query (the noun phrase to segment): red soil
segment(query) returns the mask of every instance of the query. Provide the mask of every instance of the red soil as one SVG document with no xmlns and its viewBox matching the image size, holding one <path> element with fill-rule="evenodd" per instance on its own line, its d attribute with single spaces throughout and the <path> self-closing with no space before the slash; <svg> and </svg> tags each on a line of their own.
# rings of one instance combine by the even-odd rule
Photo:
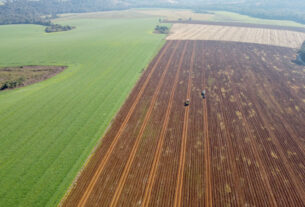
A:
<svg viewBox="0 0 305 207">
<path fill-rule="evenodd" d="M 228 205 L 239 206 L 305 206 L 305 127 L 305 108 L 304 67 L 293 64 L 294 53 L 293 49 L 252 44 L 209 41 L 168 41 L 164 47 L 145 72 L 116 117 L 112 125 L 94 154 L 87 164 L 70 192 L 63 202 L 63 206 L 224 206 Z M 205 88 L 207 92 L 206 99 L 201 98 L 201 92 Z M 190 106 L 184 107 L 184 101 L 190 98 Z"/>
</svg>

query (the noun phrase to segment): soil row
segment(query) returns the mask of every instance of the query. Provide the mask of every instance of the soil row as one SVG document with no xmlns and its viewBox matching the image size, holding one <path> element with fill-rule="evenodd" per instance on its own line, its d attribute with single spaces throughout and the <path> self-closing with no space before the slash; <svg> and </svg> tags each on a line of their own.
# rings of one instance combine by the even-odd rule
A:
<svg viewBox="0 0 305 207">
<path fill-rule="evenodd" d="M 122 107 L 109 130 L 85 167 L 64 202 L 64 206 L 224 206 L 304 206 L 305 182 L 305 137 L 304 120 L 305 114 L 304 67 L 293 64 L 294 50 L 286 48 L 241 43 L 208 41 L 168 41 L 143 75 Z M 205 100 L 200 93 L 205 89 L 207 93 Z M 184 103 L 189 97 L 190 105 L 185 107 Z"/>
</svg>

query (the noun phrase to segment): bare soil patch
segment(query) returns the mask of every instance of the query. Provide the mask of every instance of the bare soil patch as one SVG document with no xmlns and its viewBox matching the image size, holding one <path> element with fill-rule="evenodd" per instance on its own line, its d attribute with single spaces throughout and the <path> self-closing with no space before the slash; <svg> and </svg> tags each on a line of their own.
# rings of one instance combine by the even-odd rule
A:
<svg viewBox="0 0 305 207">
<path fill-rule="evenodd" d="M 68 67 L 66 66 L 40 66 L 34 65 L 32 66 L 28 66 L 8 67 L 0 68 L 0 91 L 21 87 L 22 87 L 36 83 L 47 79 L 52 77 L 61 72 Z"/>
</svg>

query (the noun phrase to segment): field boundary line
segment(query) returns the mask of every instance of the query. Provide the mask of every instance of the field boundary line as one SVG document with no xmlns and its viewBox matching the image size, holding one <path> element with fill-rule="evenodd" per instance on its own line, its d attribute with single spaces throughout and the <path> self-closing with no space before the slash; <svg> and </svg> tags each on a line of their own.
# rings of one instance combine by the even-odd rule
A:
<svg viewBox="0 0 305 207">
<path fill-rule="evenodd" d="M 139 101 L 151 78 L 151 77 L 160 61 L 163 56 L 168 49 L 170 44 L 167 44 L 164 49 L 158 58 L 155 64 L 151 70 L 144 83 L 142 87 L 130 109 L 121 126 L 116 135 L 109 148 L 104 157 L 100 163 L 97 170 L 96 171 L 90 182 L 83 195 L 78 205 L 78 207 L 84 206 L 97 181 L 99 176 L 103 170 L 113 150 L 117 143 L 119 138 L 126 126 L 126 125 L 130 118 Z"/>
<path fill-rule="evenodd" d="M 172 87 L 169 103 L 167 108 L 165 117 L 159 139 L 152 166 L 147 183 L 149 184 L 147 184 L 143 199 L 142 207 L 145 207 L 149 205 L 151 194 L 152 188 L 154 184 L 156 173 L 161 155 L 162 150 L 164 142 L 164 140 L 167 128 L 172 107 L 173 100 L 177 86 L 178 81 L 179 79 L 180 71 L 182 66 L 183 58 L 181 58 L 179 64 L 175 79 L 173 89 Z M 184 47 L 182 55 L 182 57 L 184 57 L 188 42 L 187 42 Z"/>
<path fill-rule="evenodd" d="M 175 195 L 174 206 L 176 207 L 180 207 L 181 205 L 182 189 L 183 185 L 184 171 L 185 164 L 186 148 L 187 139 L 188 127 L 189 107 L 188 105 L 185 109 L 184 123 L 182 136 L 181 147 L 179 165 L 177 180 L 176 190 L 175 191 Z M 188 85 L 187 92 L 187 99 L 190 99 L 191 90 L 192 82 L 192 69 L 194 65 L 194 61 L 195 51 L 196 45 L 194 40 L 193 44 L 193 48 L 189 73 Z"/>
<path fill-rule="evenodd" d="M 166 66 L 158 83 L 157 89 L 155 91 L 147 113 L 146 114 L 142 125 L 138 135 L 132 149 L 127 162 L 125 166 L 114 195 L 111 202 L 110 207 L 118 206 L 117 205 L 117 203 L 119 199 L 125 183 L 129 172 L 135 157 L 138 148 L 142 137 L 147 125 L 154 107 L 156 101 L 158 97 L 161 87 L 163 86 L 164 80 L 170 66 L 171 62 L 173 58 L 176 53 L 178 47 L 181 43 L 180 41 L 176 46 L 168 61 Z"/>
<path fill-rule="evenodd" d="M 164 23 L 178 24 L 197 25 L 216 26 L 234 27 L 245 28 L 267 29 L 274 30 L 288 31 L 295 32 L 305 33 L 305 31 L 304 27 L 292 26 L 286 26 L 267 24 L 258 24 L 242 22 L 219 22 L 213 21 L 195 20 L 189 21 L 165 20 Z"/>
</svg>

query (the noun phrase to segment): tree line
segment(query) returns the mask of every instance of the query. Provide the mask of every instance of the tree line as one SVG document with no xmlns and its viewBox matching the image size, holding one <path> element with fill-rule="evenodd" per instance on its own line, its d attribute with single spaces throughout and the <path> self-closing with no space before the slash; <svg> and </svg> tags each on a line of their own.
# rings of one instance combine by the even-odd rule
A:
<svg viewBox="0 0 305 207">
<path fill-rule="evenodd" d="M 198 0 L 175 0 L 174 3 L 169 3 L 172 1 L 153 0 L 155 1 L 147 0 L 143 0 L 139 1 L 133 0 L 124 0 L 129 2 L 132 7 L 157 7 L 155 8 L 165 7 L 183 9 L 191 9 L 195 11 L 205 13 L 210 10 L 218 10 L 235 12 L 241 14 L 253 17 L 268 19 L 284 20 L 288 20 L 295 21 L 300 23 L 305 24 L 305 0 L 248 0 L 244 1 L 228 0 L 213 0 L 208 1 Z"/>
<path fill-rule="evenodd" d="M 169 32 L 169 28 L 166 26 L 161 26 L 157 25 L 155 28 L 155 33 L 166 34 L 170 33 Z"/>
<path fill-rule="evenodd" d="M 0 24 L 34 24 L 47 25 L 47 26 L 51 25 L 50 19 L 41 17 L 44 14 L 38 10 L 34 5 L 38 3 L 39 2 L 31 2 L 20 0 L 15 0 L 13 1 L 8 1 L 4 3 L 5 4 L 0 6 Z"/>
<path fill-rule="evenodd" d="M 196 11 L 201 12 L 199 11 L 214 10 L 222 10 L 234 12 L 245 15 L 258 18 L 270 19 L 283 20 L 289 20 L 305 24 L 305 1 L 297 0 L 291 0 L 287 1 L 279 0 L 270 0 L 266 1 L 262 0 L 248 0 L 241 3 L 233 3 L 235 2 L 223 4 L 199 5 L 197 6 Z"/>
<path fill-rule="evenodd" d="M 9 24 L 37 24 L 47 26 L 47 31 L 59 30 L 63 31 L 71 29 L 73 27 L 55 25 L 51 23 L 51 19 L 57 16 L 57 14 L 68 13 L 92 12 L 97 11 L 104 11 L 118 9 L 122 9 L 126 8 L 122 5 L 113 3 L 111 0 L 68 0 L 63 1 L 61 0 L 39 0 L 35 1 L 29 0 L 7 0 L 4 4 L 0 6 L 0 25 Z"/>
<path fill-rule="evenodd" d="M 305 41 L 304 41 L 301 47 L 301 48 L 298 53 L 303 62 L 305 63 Z"/>
<path fill-rule="evenodd" d="M 305 13 L 304 11 L 300 11 L 294 10 L 287 8 L 273 9 L 271 10 L 266 8 L 262 8 L 246 7 L 225 6 L 224 6 L 216 6 L 212 7 L 205 7 L 202 9 L 196 9 L 193 11 L 201 13 L 201 11 L 205 12 L 207 9 L 212 10 L 220 10 L 229 11 L 253 17 L 265 19 L 278 20 L 288 20 L 297 22 L 303 24 L 305 24 Z"/>
<path fill-rule="evenodd" d="M 2 90 L 15 88 L 23 85 L 24 79 L 22 76 L 21 78 L 19 78 L 15 80 L 9 80 L 5 82 L 2 84 L 0 84 L 0 91 Z"/>
<path fill-rule="evenodd" d="M 55 32 L 68 31 L 73 29 L 76 27 L 67 25 L 63 26 L 58 24 L 53 24 L 49 26 L 48 25 L 45 29 L 45 32 L 50 33 Z"/>
<path fill-rule="evenodd" d="M 4 4 L 0 6 L 0 24 L 40 24 L 50 26 L 51 24 L 50 18 L 56 16 L 56 14 L 69 13 L 94 12 L 99 11 L 117 10 L 140 7 L 159 7 L 182 8 L 194 9 L 197 12 L 205 12 L 208 10 L 222 10 L 235 12 L 253 17 L 283 20 L 290 20 L 305 24 L 305 1 L 295 0 L 284 1 L 278 0 L 272 0 L 268 1 L 260 0 L 250 0 L 239 3 L 221 0 L 218 0 L 213 3 L 204 3 L 204 1 L 196 0 L 185 1 L 180 0 L 176 0 L 174 4 L 169 1 L 154 0 L 156 1 L 146 0 L 137 1 L 135 0 L 122 0 L 118 1 L 112 0 L 35 0 L 7 0 Z"/>
</svg>

